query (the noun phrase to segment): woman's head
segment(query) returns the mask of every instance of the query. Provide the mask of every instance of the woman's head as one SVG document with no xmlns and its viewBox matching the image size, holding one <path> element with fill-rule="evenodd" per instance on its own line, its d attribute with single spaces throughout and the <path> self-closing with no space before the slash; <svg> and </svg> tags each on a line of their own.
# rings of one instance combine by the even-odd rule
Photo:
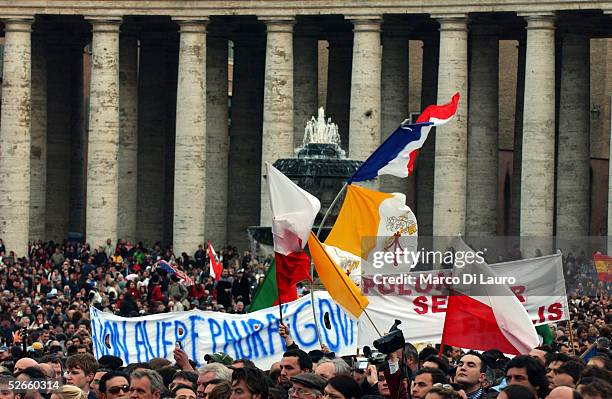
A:
<svg viewBox="0 0 612 399">
<path fill-rule="evenodd" d="M 324 390 L 325 395 L 330 399 L 357 399 L 361 397 L 361 392 L 359 387 L 357 383 L 351 376 L 347 375 L 338 375 L 328 380 Z"/>
<path fill-rule="evenodd" d="M 69 385 L 63 385 L 62 387 L 54 391 L 51 396 L 51 399 L 86 399 L 86 396 L 83 391 L 79 388 L 75 386 Z"/>
</svg>

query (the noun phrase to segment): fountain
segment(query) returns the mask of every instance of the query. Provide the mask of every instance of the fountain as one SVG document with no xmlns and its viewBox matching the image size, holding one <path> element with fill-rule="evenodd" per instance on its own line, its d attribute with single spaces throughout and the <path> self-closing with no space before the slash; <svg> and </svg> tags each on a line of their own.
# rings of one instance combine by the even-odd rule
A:
<svg viewBox="0 0 612 399">
<path fill-rule="evenodd" d="M 295 158 L 278 159 L 273 165 L 298 185 L 318 198 L 321 202 L 321 209 L 315 221 L 315 227 L 319 226 L 323 216 L 327 211 L 334 198 L 344 183 L 361 166 L 362 161 L 347 159 L 345 152 L 341 147 L 341 143 L 337 125 L 331 122 L 331 118 L 326 119 L 323 107 L 320 107 L 316 119 L 314 115 L 306 124 L 302 147 L 295 149 Z M 272 238 L 270 227 L 255 226 L 247 228 L 252 244 L 257 243 L 265 246 L 272 245 Z M 330 213 L 324 225 L 322 237 L 326 236 L 337 217 L 342 201 L 338 201 Z"/>
</svg>

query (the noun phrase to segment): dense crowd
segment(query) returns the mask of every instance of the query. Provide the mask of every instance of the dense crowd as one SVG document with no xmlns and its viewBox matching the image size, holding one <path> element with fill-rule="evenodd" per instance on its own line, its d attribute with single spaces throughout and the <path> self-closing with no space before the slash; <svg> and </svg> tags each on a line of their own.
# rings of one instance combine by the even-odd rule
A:
<svg viewBox="0 0 612 399">
<path fill-rule="evenodd" d="M 156 399 L 163 398 L 190 399 L 359 399 L 475 399 L 572 398 L 601 399 L 612 398 L 612 364 L 609 346 L 612 326 L 610 285 L 598 281 L 591 260 L 584 256 L 566 256 L 564 263 L 572 320 L 551 325 L 551 337 L 528 355 L 508 358 L 495 349 L 481 353 L 463 351 L 459 348 L 426 346 L 417 350 L 411 343 L 394 353 L 373 355 L 366 359 L 349 356 L 338 357 L 325 348 L 307 353 L 297 347 L 286 325 L 279 328 L 287 349 L 281 361 L 267 370 L 260 370 L 248 359 L 232 359 L 224 353 L 209 354 L 203 360 L 208 364 L 196 370 L 194 361 L 179 347 L 174 350 L 174 363 L 164 359 L 153 359 L 146 363 L 122 364 L 121 359 L 111 356 L 93 358 L 88 308 L 92 306 L 124 316 L 198 309 L 235 313 L 245 312 L 272 259 L 258 259 L 247 251 L 241 254 L 230 245 L 217 251 L 224 268 L 219 282 L 210 276 L 206 250 L 201 246 L 192 254 L 174 255 L 171 245 L 163 250 L 159 244 L 147 249 L 140 243 L 118 241 L 92 250 L 87 244 L 42 242 L 32 243 L 27 257 L 19 258 L 6 250 L 0 239 L 0 399 L 97 399 Z M 195 284 L 188 286 L 156 264 L 161 260 L 176 264 Z"/>
</svg>

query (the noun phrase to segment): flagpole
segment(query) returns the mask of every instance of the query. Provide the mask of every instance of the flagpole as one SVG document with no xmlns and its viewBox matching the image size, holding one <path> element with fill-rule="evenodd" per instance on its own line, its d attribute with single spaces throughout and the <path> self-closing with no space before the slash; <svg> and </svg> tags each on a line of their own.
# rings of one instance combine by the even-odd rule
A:
<svg viewBox="0 0 612 399">
<path fill-rule="evenodd" d="M 325 222 L 331 211 L 337 202 L 348 186 L 349 182 L 347 181 L 342 187 L 335 197 L 325 213 L 317 230 L 316 236 L 319 238 L 320 234 Z M 312 268 L 313 266 L 311 264 L 311 276 L 312 274 Z"/>
<path fill-rule="evenodd" d="M 312 279 L 314 278 L 314 263 L 311 259 L 310 272 L 311 280 L 309 281 L 310 289 L 311 300 L 311 304 L 316 331 L 319 344 L 322 348 L 323 342 L 321 336 L 315 307 L 315 303 L 313 283 Z M 317 230 L 316 237 L 319 238 L 322 229 L 327 218 L 341 196 L 346 189 L 349 183 L 347 181 L 342 187 L 335 197 L 325 213 Z"/>
</svg>

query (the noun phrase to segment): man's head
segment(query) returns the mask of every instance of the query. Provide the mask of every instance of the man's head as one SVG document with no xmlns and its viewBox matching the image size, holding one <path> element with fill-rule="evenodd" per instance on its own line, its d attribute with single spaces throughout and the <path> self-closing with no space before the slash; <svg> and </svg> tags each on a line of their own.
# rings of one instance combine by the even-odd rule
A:
<svg viewBox="0 0 612 399">
<path fill-rule="evenodd" d="M 229 399 L 268 399 L 268 386 L 266 376 L 260 369 L 246 367 L 234 370 L 232 377 L 232 393 Z"/>
<path fill-rule="evenodd" d="M 547 388 L 548 384 L 543 366 L 539 362 L 538 360 L 528 355 L 520 355 L 510 360 L 506 366 L 506 377 L 508 385 L 522 385 L 531 390 L 536 396 L 544 396 L 548 392 Z"/>
<path fill-rule="evenodd" d="M 90 390 L 94 392 L 97 395 L 95 396 L 99 398 L 101 397 L 99 387 L 100 379 L 101 379 L 103 375 L 107 373 L 107 370 L 98 370 L 95 374 L 93 379 L 90 384 Z"/>
<path fill-rule="evenodd" d="M 231 381 L 232 371 L 227 367 L 222 364 L 218 363 L 212 363 L 206 365 L 202 367 L 198 370 L 197 389 L 197 394 L 199 399 L 203 399 L 205 390 L 207 385 L 212 381 L 218 379 L 220 380 Z"/>
<path fill-rule="evenodd" d="M 553 378 L 553 384 L 555 387 L 562 386 L 567 386 L 573 388 L 575 388 L 581 373 L 584 368 L 585 367 L 583 363 L 575 360 L 570 360 L 555 370 L 555 374 Z"/>
<path fill-rule="evenodd" d="M 598 355 L 593 357 L 588 360 L 587 365 L 590 366 L 594 366 L 605 369 L 610 370 L 612 370 L 612 360 L 609 358 L 605 356 Z"/>
<path fill-rule="evenodd" d="M 324 394 L 324 389 L 327 381 L 322 376 L 312 373 L 303 373 L 290 378 L 292 386 L 289 390 L 289 397 L 292 399 L 309 399 L 322 398 Z"/>
<path fill-rule="evenodd" d="M 432 388 L 434 384 L 439 383 L 443 384 L 448 382 L 445 374 L 440 370 L 436 368 L 423 368 L 416 372 L 414 380 L 412 384 L 411 393 L 413 399 L 424 399 L 426 394 Z"/>
<path fill-rule="evenodd" d="M 312 360 L 307 353 L 299 349 L 292 349 L 285 352 L 280 364 L 281 372 L 278 380 L 278 384 L 287 387 L 291 384 L 289 378 L 305 372 L 312 372 Z"/>
<path fill-rule="evenodd" d="M 194 392 L 196 392 L 195 389 L 199 375 L 198 373 L 180 370 L 176 372 L 173 377 L 172 381 L 169 385 L 169 390 L 174 390 L 175 387 L 179 385 L 194 386 Z"/>
<path fill-rule="evenodd" d="M 540 362 L 542 366 L 545 366 L 547 352 L 541 349 L 535 348 L 529 352 L 529 356 L 533 357 L 534 358 Z"/>
<path fill-rule="evenodd" d="M 608 381 L 597 378 L 590 379 L 582 378 L 579 385 L 577 389 L 582 395 L 584 399 L 601 399 L 612 398 L 612 386 Z"/>
<path fill-rule="evenodd" d="M 328 380 L 336 375 L 341 374 L 350 374 L 351 370 L 349 365 L 342 358 L 338 358 L 330 359 L 324 357 L 319 361 L 315 370 L 316 374 L 321 376 L 326 380 Z"/>
<path fill-rule="evenodd" d="M 116 371 L 110 371 L 101 376 L 99 383 L 100 399 L 128 399 L 130 382 L 128 375 L 122 372 Z"/>
<path fill-rule="evenodd" d="M 130 390 L 129 399 L 159 399 L 164 388 L 163 380 L 160 374 L 153 370 L 145 369 L 138 369 L 133 371 L 130 377 L 131 380 L 130 385 Z"/>
<path fill-rule="evenodd" d="M 22 358 L 18 360 L 17 361 L 14 366 L 14 370 L 13 374 L 16 376 L 19 372 L 29 367 L 33 367 L 38 365 L 38 362 L 33 359 L 29 358 Z"/>
<path fill-rule="evenodd" d="M 582 399 L 582 396 L 575 389 L 565 386 L 561 386 L 553 389 L 548 396 L 547 399 Z"/>
<path fill-rule="evenodd" d="M 572 359 L 566 354 L 557 353 L 550 355 L 547 359 L 545 372 L 549 383 L 549 389 L 554 387 L 553 383 L 553 379 L 557 369 L 567 361 Z"/>
<path fill-rule="evenodd" d="M 474 352 L 470 352 L 467 354 L 462 356 L 459 361 L 458 364 L 455 377 L 455 382 L 459 384 L 466 393 L 470 393 L 479 389 L 485 378 L 486 365 L 484 363 L 480 354 Z"/>
<path fill-rule="evenodd" d="M 93 380 L 98 368 L 98 364 L 93 355 L 85 353 L 87 354 L 76 354 L 69 357 L 66 362 L 66 368 L 68 372 L 66 383 L 70 385 L 74 385 L 78 387 L 86 393 L 88 393 L 90 389 L 90 385 Z"/>
</svg>

